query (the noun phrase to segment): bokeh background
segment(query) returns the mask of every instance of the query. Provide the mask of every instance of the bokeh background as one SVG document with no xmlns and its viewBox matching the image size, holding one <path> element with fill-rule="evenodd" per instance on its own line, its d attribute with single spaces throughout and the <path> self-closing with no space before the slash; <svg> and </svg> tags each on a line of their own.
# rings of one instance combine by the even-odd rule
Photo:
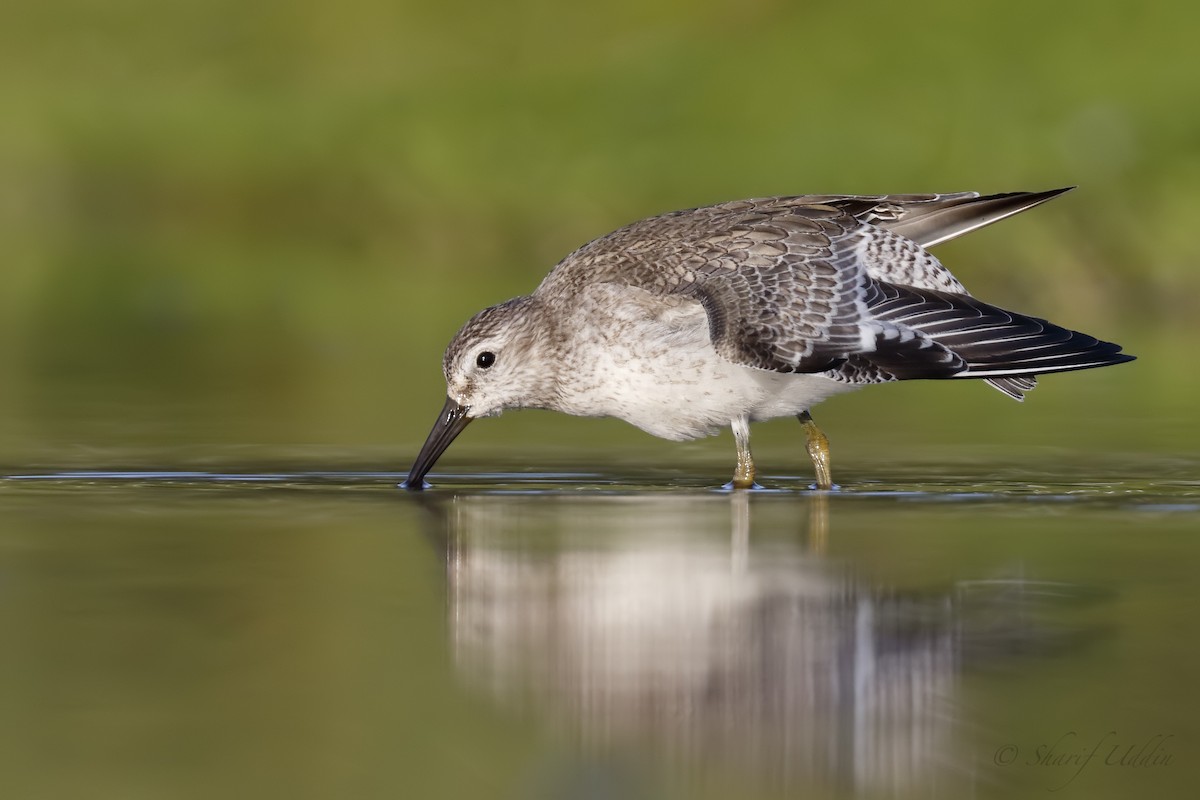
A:
<svg viewBox="0 0 1200 800">
<path fill-rule="evenodd" d="M 977 385 L 895 386 L 834 401 L 817 416 L 851 460 L 890 440 L 915 457 L 941 442 L 1037 444 L 1097 450 L 1190 449 L 1196 445 L 1194 352 L 1200 253 L 1195 217 L 1200 205 L 1200 63 L 1193 40 L 1200 13 L 1184 2 L 835 3 L 701 0 L 582 4 L 291 0 L 284 2 L 50 0 L 0 9 L 0 237 L 5 252 L 0 311 L 0 457 L 10 463 L 127 464 L 249 459 L 349 460 L 403 469 L 422 440 L 443 398 L 440 351 L 474 310 L 531 290 L 554 262 L 583 242 L 644 215 L 741 197 L 813 192 L 998 191 L 1078 185 L 1080 189 L 1036 211 L 939 249 L 939 255 L 982 297 L 1123 343 L 1142 360 L 1120 369 L 1048 379 L 1023 407 Z M 472 427 L 446 460 L 553 442 L 568 456 L 604 443 L 655 453 L 660 444 L 623 424 L 524 412 Z M 674 451 L 727 460 L 728 442 L 706 442 Z"/>
<path fill-rule="evenodd" d="M 443 402 L 441 351 L 475 310 L 531 290 L 554 263 L 581 243 L 645 215 L 737 198 L 778 194 L 1080 188 L 1041 208 L 937 249 L 938 255 L 982 298 L 1124 344 L 1136 363 L 1049 378 L 1021 405 L 979 384 L 912 382 L 839 397 L 815 412 L 833 443 L 835 477 L 891 479 L 893 499 L 835 498 L 827 563 L 851 565 L 868 586 L 938 598 L 964 580 L 1018 576 L 1102 588 L 1117 601 L 1082 613 L 1116 634 L 1092 652 L 964 678 L 965 720 L 989 722 L 979 753 L 1009 741 L 1030 745 L 1066 726 L 1132 737 L 1178 735 L 1178 764 L 1154 773 L 1091 772 L 1079 796 L 1176 795 L 1195 783 L 1195 464 L 1200 445 L 1195 337 L 1200 333 L 1200 7 L 1180 0 L 837 2 L 618 0 L 602 3 L 369 0 L 33 0 L 0 3 L 0 473 L 147 468 L 209 471 L 406 470 Z M 572 761 L 572 744 L 542 724 L 465 692 L 452 652 L 445 545 L 421 502 L 377 476 L 253 491 L 244 484 L 0 480 L 0 795 L 16 797 L 396 797 L 507 797 L 545 762 Z M 723 483 L 733 462 L 731 438 L 665 444 L 619 422 L 519 411 L 472 425 L 438 467 L 585 465 L 594 474 L 647 468 L 660 489 L 677 468 L 697 487 Z M 480 499 L 499 523 L 497 564 L 513 552 L 534 564 L 621 541 L 592 503 L 579 513 L 568 491 L 548 491 L 541 504 Z M 667 493 L 615 509 L 684 508 L 674 549 L 729 547 L 728 496 Z M 816 500 L 802 493 L 755 496 L 752 555 L 793 546 Z M 758 425 L 754 451 L 769 482 L 795 486 L 810 471 L 795 421 Z M 1001 495 L 953 505 L 960 472 Z M 920 504 L 904 499 L 927 475 L 951 476 Z M 1012 769 L 1028 793 L 1045 791 L 1047 778 Z M 585 531 L 584 546 L 559 528 L 558 508 Z M 737 780 L 710 788 L 708 797 L 742 796 Z"/>
</svg>

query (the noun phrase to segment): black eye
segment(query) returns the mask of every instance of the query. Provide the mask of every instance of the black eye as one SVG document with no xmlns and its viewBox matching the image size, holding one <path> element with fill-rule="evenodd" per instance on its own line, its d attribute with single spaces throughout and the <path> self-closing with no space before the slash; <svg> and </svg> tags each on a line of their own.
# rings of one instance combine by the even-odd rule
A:
<svg viewBox="0 0 1200 800">
<path fill-rule="evenodd" d="M 477 357 L 476 362 L 478 367 L 486 369 L 492 366 L 495 362 L 496 358 L 495 354 L 489 351 L 483 351 Z"/>
</svg>

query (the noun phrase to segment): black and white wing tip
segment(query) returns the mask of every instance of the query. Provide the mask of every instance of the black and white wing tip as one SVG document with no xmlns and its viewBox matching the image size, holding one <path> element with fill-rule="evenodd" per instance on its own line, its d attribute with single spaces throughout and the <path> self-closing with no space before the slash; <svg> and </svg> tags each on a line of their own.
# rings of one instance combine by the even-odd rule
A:
<svg viewBox="0 0 1200 800">
<path fill-rule="evenodd" d="M 984 379 L 1004 393 L 1019 400 L 1034 387 L 1037 375 L 1103 367 L 1135 360 L 1133 356 L 1121 352 L 1121 346 L 1046 321 L 989 305 L 969 296 L 878 283 L 869 307 L 875 320 L 889 329 L 910 332 L 916 337 L 879 336 L 876 352 L 865 357 L 899 379 L 923 377 L 967 379 Z"/>
</svg>

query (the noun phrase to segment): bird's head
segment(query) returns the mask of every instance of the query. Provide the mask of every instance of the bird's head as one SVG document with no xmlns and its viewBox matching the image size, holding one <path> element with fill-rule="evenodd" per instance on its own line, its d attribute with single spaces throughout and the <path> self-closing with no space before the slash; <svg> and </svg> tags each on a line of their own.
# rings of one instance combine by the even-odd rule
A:
<svg viewBox="0 0 1200 800">
<path fill-rule="evenodd" d="M 442 359 L 447 388 L 446 403 L 418 456 L 403 487 L 416 490 L 424 488 L 424 477 L 458 434 L 475 418 L 499 415 L 507 408 L 546 407 L 554 395 L 556 359 L 552 356 L 557 337 L 541 310 L 540 301 L 533 297 L 520 297 L 483 310 L 470 319 L 451 340 Z"/>
</svg>

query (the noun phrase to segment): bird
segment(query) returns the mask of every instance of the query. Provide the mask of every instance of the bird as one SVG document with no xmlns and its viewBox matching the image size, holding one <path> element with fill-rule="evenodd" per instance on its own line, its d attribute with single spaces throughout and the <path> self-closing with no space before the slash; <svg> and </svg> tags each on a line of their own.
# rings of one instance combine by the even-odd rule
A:
<svg viewBox="0 0 1200 800">
<path fill-rule="evenodd" d="M 1036 384 L 1037 375 L 1109 366 L 1133 360 L 1119 345 L 978 300 L 928 249 L 1039 205 L 1075 187 L 1036 192 L 779 196 L 735 201 L 672 212 L 636 221 L 579 247 L 558 263 L 534 291 L 475 313 L 451 340 L 441 361 L 448 391 L 445 404 L 401 487 L 415 491 L 430 488 L 424 477 L 469 422 L 513 408 L 549 409 L 577 416 L 616 416 L 652 435 L 679 442 L 733 430 L 737 461 L 728 489 L 758 487 L 750 443 L 750 422 L 795 415 L 801 423 L 818 490 L 834 489 L 828 439 L 812 419 L 811 408 L 825 399 L 869 385 L 912 379 L 981 380 L 1019 402 Z"/>
</svg>

